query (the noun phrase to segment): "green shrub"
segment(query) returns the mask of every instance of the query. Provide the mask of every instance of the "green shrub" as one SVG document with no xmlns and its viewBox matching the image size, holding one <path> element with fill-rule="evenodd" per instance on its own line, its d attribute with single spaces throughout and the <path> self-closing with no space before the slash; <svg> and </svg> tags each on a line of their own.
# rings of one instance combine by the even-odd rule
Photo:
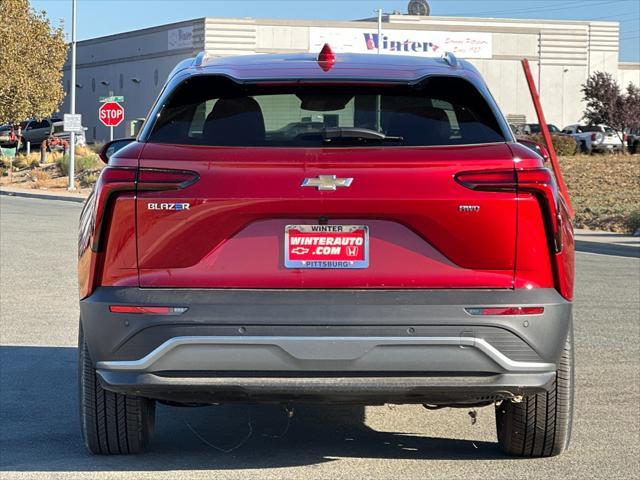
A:
<svg viewBox="0 0 640 480">
<path fill-rule="evenodd" d="M 624 223 L 626 228 L 628 232 L 632 234 L 637 231 L 640 227 L 640 210 L 635 210 L 626 216 Z"/>
<path fill-rule="evenodd" d="M 552 140 L 553 146 L 556 152 L 557 156 L 572 156 L 579 152 L 577 141 L 573 137 L 566 135 L 552 135 Z M 545 145 L 544 139 L 542 133 L 522 136 L 542 145 Z"/>
<path fill-rule="evenodd" d="M 21 155 L 19 155 L 14 158 L 12 163 L 14 171 L 15 170 L 21 170 L 27 167 L 28 166 L 25 157 Z"/>
<path fill-rule="evenodd" d="M 30 155 L 22 154 L 17 155 L 14 160 L 14 164 L 15 168 L 35 168 L 40 166 L 40 153 L 31 153 Z"/>
<path fill-rule="evenodd" d="M 75 170 L 76 174 L 83 171 L 95 169 L 100 167 L 102 163 L 99 159 L 97 155 L 93 154 L 81 156 L 75 155 Z M 69 158 L 68 154 L 67 154 L 57 160 L 57 164 L 64 175 L 68 175 L 69 171 Z"/>
</svg>

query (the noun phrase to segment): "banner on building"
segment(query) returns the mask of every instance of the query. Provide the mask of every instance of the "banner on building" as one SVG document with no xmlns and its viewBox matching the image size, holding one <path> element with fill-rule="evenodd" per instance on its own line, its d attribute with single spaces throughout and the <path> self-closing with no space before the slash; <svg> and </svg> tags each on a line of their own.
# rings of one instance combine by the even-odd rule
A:
<svg viewBox="0 0 640 480">
<path fill-rule="evenodd" d="M 329 43 L 334 52 L 368 53 L 377 54 L 380 44 L 380 53 L 389 54 L 434 57 L 439 57 L 445 52 L 451 52 L 462 58 L 492 58 L 492 34 L 481 32 L 457 32 L 383 29 L 381 39 L 378 35 L 377 29 L 311 27 L 309 35 L 310 40 L 309 51 L 318 53 L 324 44 Z"/>
<path fill-rule="evenodd" d="M 171 50 L 187 48 L 193 48 L 193 26 L 186 27 L 173 29 L 168 31 L 168 50 Z"/>
</svg>

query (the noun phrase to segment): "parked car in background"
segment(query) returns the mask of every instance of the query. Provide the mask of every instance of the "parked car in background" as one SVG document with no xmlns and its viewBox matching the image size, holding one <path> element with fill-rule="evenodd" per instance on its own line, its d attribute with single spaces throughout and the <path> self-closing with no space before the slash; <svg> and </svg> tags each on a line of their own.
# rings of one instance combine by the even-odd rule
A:
<svg viewBox="0 0 640 480">
<path fill-rule="evenodd" d="M 0 147 L 7 148 L 14 148 L 19 145 L 19 139 L 15 133 L 15 129 L 12 125 L 6 124 L 8 125 L 0 125 Z"/>
<path fill-rule="evenodd" d="M 636 129 L 632 129 L 627 132 L 626 136 L 626 140 L 629 152 L 633 154 L 640 153 L 640 128 Z"/>
<path fill-rule="evenodd" d="M 33 120 L 27 121 L 22 123 L 23 148 L 26 148 L 26 142 L 31 142 L 31 149 L 37 148 L 47 139 L 52 136 L 69 141 L 70 137 L 69 133 L 64 131 L 64 121 L 59 118 L 54 117 L 38 120 Z M 87 145 L 84 131 L 76 134 L 76 146 L 82 146 Z"/>
<path fill-rule="evenodd" d="M 81 214 L 79 237 L 80 326 L 79 335 L 79 401 L 83 438 L 90 452 L 102 455 L 142 452 L 152 435 L 156 401 L 171 405 L 217 404 L 231 402 L 415 403 L 429 408 L 494 406 L 498 441 L 505 453 L 540 458 L 560 454 L 569 444 L 573 411 L 572 313 L 574 245 L 570 210 L 542 156 L 517 142 L 475 66 L 449 54 L 443 59 L 388 55 L 328 54 L 326 45 L 318 59 L 312 54 L 265 55 L 185 60 L 174 70 L 137 138 L 109 142 L 100 154 L 107 163 Z M 298 125 L 303 118 L 323 119 L 319 124 Z"/>
<path fill-rule="evenodd" d="M 514 135 L 521 135 L 525 134 L 524 127 L 525 124 L 515 123 L 510 123 L 509 126 Z"/>
<path fill-rule="evenodd" d="M 529 123 L 524 125 L 524 132 L 527 134 L 541 134 L 541 129 L 540 124 L 536 123 Z M 553 124 L 547 124 L 548 129 L 551 134 L 562 134 L 562 131 L 558 127 Z"/>
<path fill-rule="evenodd" d="M 575 138 L 578 143 L 580 150 L 585 153 L 613 151 L 622 151 L 625 147 L 624 134 L 620 134 L 610 127 L 603 125 L 586 126 L 578 124 L 573 124 L 563 128 L 562 133 L 569 135 Z"/>
<path fill-rule="evenodd" d="M 53 122 L 51 136 L 64 140 L 66 140 L 68 144 L 70 141 L 70 132 L 64 131 L 64 121 Z M 86 128 L 81 132 L 76 132 L 75 139 L 75 146 L 86 146 L 86 137 L 84 131 Z"/>
<path fill-rule="evenodd" d="M 32 148 L 37 147 L 52 134 L 53 123 L 63 121 L 58 118 L 45 118 L 40 120 L 34 119 L 22 123 L 22 133 L 24 144 L 29 141 Z"/>
</svg>

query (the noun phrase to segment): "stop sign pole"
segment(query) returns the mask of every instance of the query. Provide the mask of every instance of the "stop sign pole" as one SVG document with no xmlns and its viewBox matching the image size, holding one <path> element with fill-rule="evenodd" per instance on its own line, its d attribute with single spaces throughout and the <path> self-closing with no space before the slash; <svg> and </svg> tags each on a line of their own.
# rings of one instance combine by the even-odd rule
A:
<svg viewBox="0 0 640 480">
<path fill-rule="evenodd" d="M 107 101 L 101 105 L 98 111 L 99 120 L 106 126 L 110 127 L 110 141 L 113 141 L 113 127 L 118 126 L 124 119 L 124 108 L 118 103 L 114 101 Z"/>
</svg>

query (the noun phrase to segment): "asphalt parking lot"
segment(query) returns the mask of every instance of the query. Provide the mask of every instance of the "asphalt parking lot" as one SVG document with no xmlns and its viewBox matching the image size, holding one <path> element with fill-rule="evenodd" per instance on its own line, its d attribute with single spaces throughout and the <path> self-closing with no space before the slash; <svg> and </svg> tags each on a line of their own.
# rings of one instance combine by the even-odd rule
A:
<svg viewBox="0 0 640 480">
<path fill-rule="evenodd" d="M 419 406 L 345 407 L 295 407 L 291 418 L 279 407 L 222 406 L 199 408 L 159 407 L 155 439 L 148 454 L 132 457 L 94 457 L 87 454 L 82 445 L 78 423 L 75 374 L 78 310 L 75 277 L 76 230 L 80 203 L 0 196 L 0 478 L 137 478 L 299 478 L 447 478 L 509 478 L 602 478 L 613 479 L 636 478 L 640 463 L 640 260 L 615 249 L 613 255 L 582 252 L 577 254 L 577 296 L 574 314 L 577 355 L 577 405 L 572 445 L 566 454 L 552 459 L 524 460 L 505 457 L 496 446 L 493 408 L 480 409 L 476 425 L 472 425 L 467 410 L 428 411 Z"/>
</svg>

